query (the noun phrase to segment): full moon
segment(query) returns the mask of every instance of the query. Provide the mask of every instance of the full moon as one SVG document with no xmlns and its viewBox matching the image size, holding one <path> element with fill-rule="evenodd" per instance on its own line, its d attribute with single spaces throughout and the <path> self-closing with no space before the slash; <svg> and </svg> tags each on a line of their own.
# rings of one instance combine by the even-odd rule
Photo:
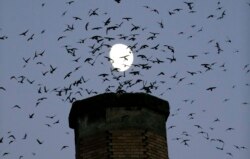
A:
<svg viewBox="0 0 250 159">
<path fill-rule="evenodd" d="M 118 69 L 118 71 L 122 72 L 128 70 L 131 66 L 133 62 L 134 56 L 133 58 L 133 54 L 130 48 L 127 46 L 123 44 L 116 44 L 112 46 L 109 54 L 110 60 L 111 63 L 113 67 Z"/>
</svg>

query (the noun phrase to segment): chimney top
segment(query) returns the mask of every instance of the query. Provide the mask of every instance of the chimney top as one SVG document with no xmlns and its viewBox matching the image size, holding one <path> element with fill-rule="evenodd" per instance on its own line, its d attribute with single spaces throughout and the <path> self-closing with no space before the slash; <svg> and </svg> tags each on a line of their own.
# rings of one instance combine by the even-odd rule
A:
<svg viewBox="0 0 250 159">
<path fill-rule="evenodd" d="M 120 93 L 122 94 L 114 93 L 105 93 L 103 94 L 97 95 L 93 97 L 89 97 L 89 98 L 77 101 L 74 102 L 71 109 L 69 116 L 69 127 L 73 129 L 75 129 L 77 124 L 76 124 L 79 117 L 83 117 L 87 116 L 91 113 L 95 118 L 97 118 L 102 115 L 105 110 L 110 107 L 114 108 L 119 107 L 125 107 L 128 109 L 136 107 L 141 108 L 146 108 L 156 112 L 163 115 L 167 119 L 169 115 L 169 103 L 166 101 L 151 95 L 143 93 Z"/>
</svg>

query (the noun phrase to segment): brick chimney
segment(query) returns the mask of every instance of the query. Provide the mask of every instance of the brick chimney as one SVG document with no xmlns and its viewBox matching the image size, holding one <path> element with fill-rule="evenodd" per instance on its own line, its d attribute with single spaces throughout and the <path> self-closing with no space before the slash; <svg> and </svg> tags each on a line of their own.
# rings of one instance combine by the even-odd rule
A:
<svg viewBox="0 0 250 159">
<path fill-rule="evenodd" d="M 125 159 L 132 158 L 137 159 L 141 158 L 146 159 L 168 159 L 166 131 L 166 121 L 169 115 L 169 106 L 168 102 L 150 95 L 142 93 L 126 93 L 122 94 L 110 93 L 99 95 L 82 100 L 74 102 L 69 115 L 69 124 L 70 128 L 74 129 L 75 137 L 76 159 Z"/>
</svg>

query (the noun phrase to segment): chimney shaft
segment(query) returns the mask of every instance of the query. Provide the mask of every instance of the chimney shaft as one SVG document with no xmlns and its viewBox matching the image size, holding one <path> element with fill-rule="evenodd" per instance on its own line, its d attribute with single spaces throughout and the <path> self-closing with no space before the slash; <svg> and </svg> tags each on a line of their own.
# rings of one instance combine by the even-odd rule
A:
<svg viewBox="0 0 250 159">
<path fill-rule="evenodd" d="M 133 158 L 168 159 L 166 132 L 166 123 L 169 113 L 169 106 L 168 102 L 147 94 L 141 93 L 127 93 L 121 94 L 111 93 L 107 93 L 88 98 L 83 100 L 74 102 L 69 115 L 69 127 L 75 130 L 75 135 L 76 159 L 90 159 L 109 158 L 113 159 L 128 158 Z"/>
</svg>

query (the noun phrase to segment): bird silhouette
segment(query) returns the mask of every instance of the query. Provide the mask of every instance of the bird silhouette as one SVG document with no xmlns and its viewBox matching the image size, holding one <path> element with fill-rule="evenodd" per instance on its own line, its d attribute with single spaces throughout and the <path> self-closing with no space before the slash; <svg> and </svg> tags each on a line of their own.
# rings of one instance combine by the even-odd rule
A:
<svg viewBox="0 0 250 159">
<path fill-rule="evenodd" d="M 74 16 L 73 19 L 76 20 L 82 20 L 80 17 Z"/>
<path fill-rule="evenodd" d="M 184 2 L 188 7 L 191 11 L 193 8 L 193 6 L 194 2 Z"/>
<path fill-rule="evenodd" d="M 69 1 L 67 2 L 66 3 L 66 4 L 70 5 L 75 2 L 73 1 Z"/>
<path fill-rule="evenodd" d="M 28 64 L 28 63 L 30 59 L 30 58 L 25 59 L 24 57 L 23 59 L 26 64 Z"/>
<path fill-rule="evenodd" d="M 26 40 L 29 41 L 33 40 L 35 34 L 33 34 Z"/>
<path fill-rule="evenodd" d="M 0 90 L 6 91 L 6 89 L 4 87 L 0 86 Z"/>
<path fill-rule="evenodd" d="M 54 72 L 57 68 L 58 67 L 52 67 L 54 66 L 50 65 L 50 73 L 53 74 Z"/>
<path fill-rule="evenodd" d="M 65 145 L 61 147 L 61 150 L 63 150 L 69 147 L 70 146 Z"/>
<path fill-rule="evenodd" d="M 29 113 L 29 117 L 31 120 L 34 116 L 34 113 L 30 114 Z"/>
<path fill-rule="evenodd" d="M 9 38 L 6 36 L 2 36 L 1 35 L 0 40 L 5 40 Z"/>
<path fill-rule="evenodd" d="M 205 90 L 212 91 L 215 89 L 216 89 L 216 87 L 210 87 Z"/>
<path fill-rule="evenodd" d="M 122 1 L 120 0 L 114 0 L 115 2 L 120 3 Z"/>
<path fill-rule="evenodd" d="M 187 56 L 193 59 L 194 59 L 199 56 L 197 55 L 189 55 Z"/>
<path fill-rule="evenodd" d="M 1 155 L 4 156 L 11 154 L 9 152 L 5 152 Z"/>
<path fill-rule="evenodd" d="M 11 108 L 16 108 L 20 109 L 22 108 L 18 105 L 15 105 Z"/>
<path fill-rule="evenodd" d="M 27 139 L 27 133 L 25 133 L 22 139 L 25 140 Z"/>
<path fill-rule="evenodd" d="M 27 32 L 28 34 L 29 29 L 27 29 L 27 30 L 19 34 L 21 36 L 26 36 Z"/>
<path fill-rule="evenodd" d="M 36 140 L 39 145 L 43 144 L 43 141 L 42 141 L 38 139 L 36 139 Z"/>
</svg>

